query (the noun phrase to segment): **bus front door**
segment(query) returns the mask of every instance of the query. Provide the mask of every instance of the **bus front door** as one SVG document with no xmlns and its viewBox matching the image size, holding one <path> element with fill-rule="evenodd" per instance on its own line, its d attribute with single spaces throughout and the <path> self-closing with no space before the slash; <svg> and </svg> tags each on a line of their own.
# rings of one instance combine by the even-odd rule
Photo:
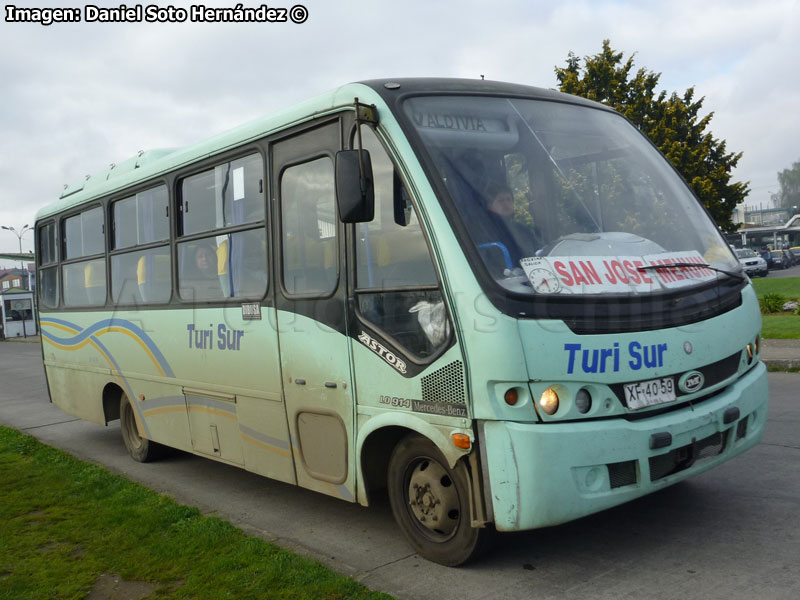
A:
<svg viewBox="0 0 800 600">
<path fill-rule="evenodd" d="M 338 119 L 272 144 L 273 216 L 277 281 L 276 302 L 283 388 L 298 485 L 348 500 L 354 500 L 356 482 L 352 449 L 354 410 L 349 347 L 346 332 L 346 279 L 344 275 L 343 229 L 336 216 L 334 177 L 334 154 L 340 147 L 340 126 Z"/>
</svg>

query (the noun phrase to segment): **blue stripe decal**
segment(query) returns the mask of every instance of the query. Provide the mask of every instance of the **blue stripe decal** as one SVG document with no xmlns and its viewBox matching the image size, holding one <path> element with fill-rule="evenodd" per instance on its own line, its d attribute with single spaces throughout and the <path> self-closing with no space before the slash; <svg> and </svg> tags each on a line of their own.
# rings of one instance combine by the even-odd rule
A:
<svg viewBox="0 0 800 600">
<path fill-rule="evenodd" d="M 239 426 L 241 432 L 255 439 L 268 445 L 273 446 L 288 451 L 289 449 L 289 444 L 286 440 L 282 440 L 259 432 L 248 427 L 244 426 L 240 423 Z"/>
<path fill-rule="evenodd" d="M 76 324 L 65 320 L 49 317 L 41 320 L 41 324 L 53 323 L 69 327 L 80 332 L 73 337 L 61 338 L 49 332 L 42 332 L 47 339 L 66 346 L 76 345 L 91 337 L 95 342 L 99 343 L 95 335 L 97 331 L 110 327 L 116 327 L 128 330 L 144 343 L 153 355 L 160 367 L 168 377 L 175 377 L 173 370 L 166 359 L 150 336 L 138 326 L 127 320 L 116 318 L 106 319 L 98 322 L 83 330 Z"/>
</svg>

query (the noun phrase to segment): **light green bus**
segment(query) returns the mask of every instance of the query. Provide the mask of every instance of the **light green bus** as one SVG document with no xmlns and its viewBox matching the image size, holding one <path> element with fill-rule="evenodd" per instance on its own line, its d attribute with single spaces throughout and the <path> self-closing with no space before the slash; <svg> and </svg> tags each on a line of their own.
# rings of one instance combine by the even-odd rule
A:
<svg viewBox="0 0 800 600">
<path fill-rule="evenodd" d="M 445 565 L 459 565 L 480 553 L 491 531 L 518 531 L 563 523 L 645 495 L 722 463 L 758 443 L 766 421 L 768 392 L 765 366 L 759 360 L 760 315 L 755 292 L 711 219 L 664 157 L 625 118 L 596 103 L 546 90 L 497 82 L 442 79 L 403 79 L 355 83 L 187 148 L 146 152 L 64 189 L 58 202 L 37 214 L 37 270 L 43 356 L 51 400 L 68 413 L 103 425 L 120 418 L 123 440 L 134 460 L 152 461 L 167 445 L 366 506 L 375 491 L 387 488 L 394 517 L 418 554 Z"/>
</svg>

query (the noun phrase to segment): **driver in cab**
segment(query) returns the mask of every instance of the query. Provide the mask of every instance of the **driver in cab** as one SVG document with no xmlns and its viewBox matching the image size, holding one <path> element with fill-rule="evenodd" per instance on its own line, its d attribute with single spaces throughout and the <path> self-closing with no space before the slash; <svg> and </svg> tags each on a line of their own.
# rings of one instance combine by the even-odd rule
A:
<svg viewBox="0 0 800 600">
<path fill-rule="evenodd" d="M 519 267 L 521 258 L 534 255 L 537 248 L 537 237 L 533 229 L 518 222 L 515 218 L 515 207 L 513 194 L 508 186 L 501 184 L 489 184 L 485 198 L 484 220 L 475 224 L 475 234 L 476 242 L 487 265 L 493 273 L 496 269 L 502 272 Z"/>
</svg>

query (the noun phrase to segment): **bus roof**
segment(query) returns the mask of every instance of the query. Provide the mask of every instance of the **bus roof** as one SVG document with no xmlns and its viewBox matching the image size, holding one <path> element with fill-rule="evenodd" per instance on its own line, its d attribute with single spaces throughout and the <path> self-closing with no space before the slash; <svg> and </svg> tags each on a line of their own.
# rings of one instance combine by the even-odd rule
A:
<svg viewBox="0 0 800 600">
<path fill-rule="evenodd" d="M 373 103 L 380 97 L 392 104 L 393 99 L 411 94 L 452 93 L 504 95 L 564 101 L 605 108 L 600 104 L 551 90 L 516 84 L 482 80 L 443 78 L 401 78 L 372 80 L 348 84 L 269 116 L 263 117 L 184 148 L 155 149 L 143 152 L 118 164 L 111 164 L 107 169 L 86 177 L 84 181 L 65 186 L 57 201 L 39 210 L 36 215 L 37 221 L 57 213 L 160 176 L 179 168 L 300 123 L 320 117 L 351 104 L 357 95 L 362 102 Z"/>
</svg>

